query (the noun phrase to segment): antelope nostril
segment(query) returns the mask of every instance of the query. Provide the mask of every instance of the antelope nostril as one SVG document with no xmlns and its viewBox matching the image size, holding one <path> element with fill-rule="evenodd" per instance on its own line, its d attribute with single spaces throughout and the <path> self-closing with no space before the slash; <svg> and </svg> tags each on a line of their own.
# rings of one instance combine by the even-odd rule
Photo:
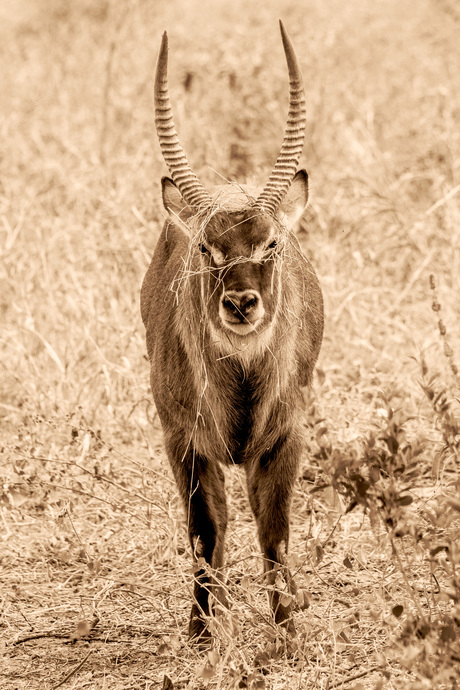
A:
<svg viewBox="0 0 460 690">
<path fill-rule="evenodd" d="M 242 312 L 246 313 L 250 311 L 252 309 L 256 307 L 258 300 L 257 296 L 253 294 L 251 294 L 242 298 L 240 304 L 240 308 Z"/>
<path fill-rule="evenodd" d="M 225 296 L 222 301 L 223 305 L 225 308 L 233 313 L 237 313 L 239 310 L 239 301 L 235 297 L 232 299 L 229 298 L 231 297 Z"/>
</svg>

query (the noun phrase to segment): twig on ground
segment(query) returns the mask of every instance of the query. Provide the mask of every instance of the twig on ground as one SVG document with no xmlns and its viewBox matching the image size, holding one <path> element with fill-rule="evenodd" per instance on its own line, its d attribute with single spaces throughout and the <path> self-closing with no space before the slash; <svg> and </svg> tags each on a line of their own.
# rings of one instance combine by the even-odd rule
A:
<svg viewBox="0 0 460 690">
<path fill-rule="evenodd" d="M 90 650 L 88 653 L 78 665 L 73 669 L 70 672 L 66 677 L 57 684 L 52 687 L 52 690 L 56 690 L 69 680 L 72 676 L 76 674 L 82 667 L 91 654 L 92 654 L 93 650 Z"/>
<path fill-rule="evenodd" d="M 329 686 L 329 690 L 333 690 L 342 686 L 342 685 L 353 681 L 366 676 L 376 671 L 381 670 L 380 666 L 377 665 L 348 677 L 340 680 Z"/>
</svg>

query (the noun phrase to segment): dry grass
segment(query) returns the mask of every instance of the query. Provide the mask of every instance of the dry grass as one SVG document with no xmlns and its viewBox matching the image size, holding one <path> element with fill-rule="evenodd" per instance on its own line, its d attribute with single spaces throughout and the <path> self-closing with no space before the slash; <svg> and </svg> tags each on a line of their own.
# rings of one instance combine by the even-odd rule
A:
<svg viewBox="0 0 460 690">
<path fill-rule="evenodd" d="M 343 516 L 343 504 L 331 488 L 312 494 L 309 480 L 318 474 L 326 427 L 330 457 L 353 457 L 350 449 L 388 422 L 381 393 L 408 416 L 407 436 L 423 446 L 406 521 L 420 526 L 456 480 L 457 458 L 439 416 L 420 387 L 420 353 L 429 373 L 459 396 L 452 363 L 460 350 L 458 297 L 460 268 L 460 75 L 459 12 L 453 0 L 323 2 L 191 2 L 20 0 L 14 9 L 0 1 L 0 50 L 2 58 L 0 192 L 0 358 L 2 581 L 0 686 L 7 688 L 158 688 L 167 674 L 177 688 L 403 688 L 458 687 L 459 677 L 438 678 L 434 653 L 414 634 L 409 640 L 404 627 L 414 614 L 440 621 L 454 606 L 444 595 L 451 583 L 447 561 L 439 562 L 435 574 L 440 593 L 433 587 L 433 561 L 408 536 L 396 543 L 398 557 L 382 523 L 369 521 L 359 509 Z M 326 298 L 326 331 L 309 423 L 313 456 L 306 457 L 294 500 L 292 550 L 299 588 L 308 592 L 310 606 L 296 614 L 298 648 L 287 653 L 269 615 L 254 525 L 239 472 L 229 473 L 230 522 L 227 555 L 231 611 L 216 620 L 216 648 L 210 656 L 202 657 L 185 639 L 193 573 L 178 496 L 163 454 L 160 428 L 152 405 L 137 297 L 161 225 L 159 178 L 165 173 L 153 131 L 153 73 L 161 31 L 168 28 L 171 49 L 170 80 L 176 123 L 192 164 L 204 183 L 220 182 L 214 171 L 243 183 L 264 182 L 278 152 L 287 108 L 287 79 L 277 22 L 280 14 L 291 34 L 304 71 L 309 117 L 304 163 L 312 176 L 311 203 L 298 237 L 319 274 Z M 428 275 L 434 274 L 453 356 L 444 358 Z M 391 611 L 400 603 L 406 608 L 399 619 Z M 453 452 L 439 455 L 443 444 Z"/>
</svg>

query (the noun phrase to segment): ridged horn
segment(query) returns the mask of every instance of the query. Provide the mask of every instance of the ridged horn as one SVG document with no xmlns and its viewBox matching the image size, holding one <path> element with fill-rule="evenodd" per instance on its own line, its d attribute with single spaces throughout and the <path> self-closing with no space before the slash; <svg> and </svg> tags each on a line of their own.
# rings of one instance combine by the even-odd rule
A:
<svg viewBox="0 0 460 690">
<path fill-rule="evenodd" d="M 163 34 L 156 70 L 154 95 L 155 109 L 155 122 L 161 150 L 174 182 L 178 188 L 184 200 L 192 207 L 206 206 L 212 203 L 211 197 L 199 181 L 189 164 L 184 151 L 181 145 L 175 128 L 169 96 L 167 73 L 168 57 L 168 39 L 166 30 Z"/>
<path fill-rule="evenodd" d="M 301 71 L 292 43 L 281 20 L 280 21 L 280 29 L 289 73 L 290 93 L 290 101 L 286 128 L 282 145 L 276 163 L 265 187 L 255 203 L 256 207 L 274 215 L 287 192 L 294 176 L 295 176 L 305 137 L 306 115 L 305 96 Z"/>
</svg>

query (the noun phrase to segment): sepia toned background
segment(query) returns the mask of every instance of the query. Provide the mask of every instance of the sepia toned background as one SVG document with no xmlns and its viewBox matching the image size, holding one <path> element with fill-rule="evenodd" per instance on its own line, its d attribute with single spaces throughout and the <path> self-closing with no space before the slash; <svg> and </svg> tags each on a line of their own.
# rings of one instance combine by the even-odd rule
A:
<svg viewBox="0 0 460 690">
<path fill-rule="evenodd" d="M 454 0 L 368 0 L 222 1 L 0 0 L 0 478 L 2 605 L 0 612 L 1 688 L 53 688 L 91 654 L 63 688 L 158 688 L 167 674 L 177 687 L 330 687 L 440 687 L 452 677 L 438 678 L 419 637 L 398 646 L 404 623 L 391 610 L 407 600 L 406 580 L 419 582 L 415 589 L 435 620 L 449 613 L 449 603 L 426 605 L 432 563 L 414 549 L 401 570 L 390 545 L 358 510 L 340 518 L 345 506 L 333 490 L 310 492 L 324 457 L 346 457 L 397 409 L 404 417 L 407 444 L 420 444 L 413 522 L 446 488 L 456 490 L 454 473 L 448 481 L 438 473 L 443 430 L 420 384 L 436 376 L 454 404 L 460 393 L 454 362 L 460 362 L 459 305 L 460 233 L 460 8 Z M 325 298 L 326 331 L 305 428 L 310 438 L 294 500 L 292 552 L 298 557 L 299 583 L 311 597 L 310 606 L 298 614 L 300 649 L 294 659 L 280 652 L 269 623 L 254 527 L 240 474 L 228 473 L 231 516 L 228 544 L 229 581 L 233 581 L 232 617 L 222 624 L 215 657 L 202 659 L 185 638 L 192 576 L 181 506 L 162 449 L 161 433 L 151 397 L 139 303 L 139 289 L 164 220 L 159 181 L 166 171 L 154 133 L 153 77 L 161 34 L 167 28 L 170 48 L 170 91 L 177 128 L 190 162 L 205 185 L 228 179 L 263 184 L 275 161 L 283 135 L 288 99 L 287 72 L 279 32 L 280 17 L 291 35 L 303 72 L 307 98 L 307 138 L 301 164 L 310 174 L 310 203 L 298 230 L 301 245 L 318 272 Z M 439 304 L 448 339 L 439 330 L 433 299 Z M 404 663 L 402 649 L 414 648 Z M 272 649 L 262 664 L 258 655 Z M 429 286 L 433 274 L 438 293 Z"/>
</svg>

